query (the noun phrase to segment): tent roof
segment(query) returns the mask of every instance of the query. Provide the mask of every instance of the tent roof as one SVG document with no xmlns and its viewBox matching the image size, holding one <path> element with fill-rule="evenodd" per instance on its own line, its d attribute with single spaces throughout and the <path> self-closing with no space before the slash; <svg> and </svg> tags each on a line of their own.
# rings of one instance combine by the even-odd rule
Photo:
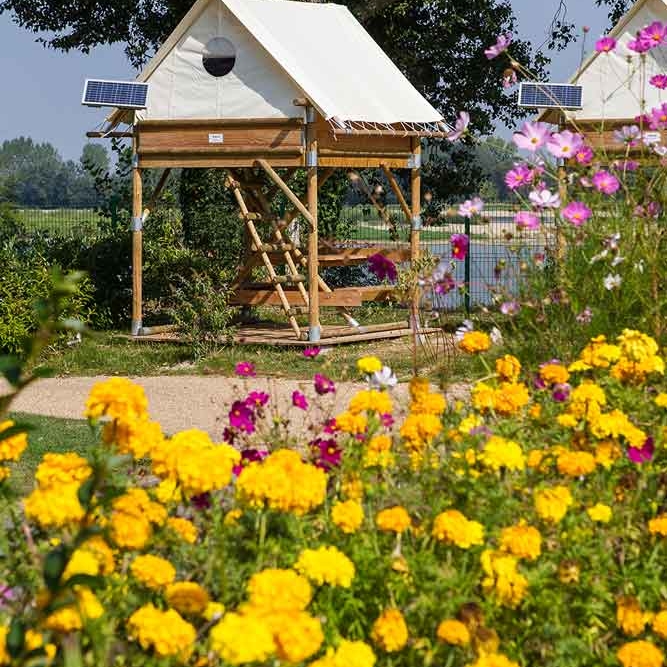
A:
<svg viewBox="0 0 667 667">
<path fill-rule="evenodd" d="M 382 50 L 345 6 L 288 0 L 198 0 L 137 79 L 147 81 L 209 3 L 222 2 L 237 19 L 286 73 L 325 119 L 379 123 L 432 123 L 442 121 L 442 116 L 414 87 Z"/>
</svg>

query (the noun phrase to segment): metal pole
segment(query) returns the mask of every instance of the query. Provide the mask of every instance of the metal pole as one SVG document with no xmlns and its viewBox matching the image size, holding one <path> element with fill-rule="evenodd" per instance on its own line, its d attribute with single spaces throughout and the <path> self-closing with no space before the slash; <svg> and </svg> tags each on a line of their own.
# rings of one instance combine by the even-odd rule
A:
<svg viewBox="0 0 667 667">
<path fill-rule="evenodd" d="M 464 273 L 465 291 L 464 296 L 465 310 L 467 314 L 470 314 L 471 308 L 471 270 L 472 248 L 473 248 L 471 236 L 471 218 L 466 215 L 465 222 L 465 233 L 468 238 L 469 244 L 469 250 L 465 257 L 464 266 Z"/>
</svg>

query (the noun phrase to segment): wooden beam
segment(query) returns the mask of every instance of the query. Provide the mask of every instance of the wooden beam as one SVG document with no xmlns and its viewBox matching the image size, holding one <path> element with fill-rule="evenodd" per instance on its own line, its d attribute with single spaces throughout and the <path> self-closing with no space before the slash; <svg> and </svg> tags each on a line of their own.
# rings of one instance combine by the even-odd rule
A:
<svg viewBox="0 0 667 667">
<path fill-rule="evenodd" d="M 218 168 L 252 168 L 256 166 L 257 155 L 250 154 L 244 155 L 217 154 L 203 155 L 193 155 L 186 153 L 167 155 L 161 153 L 154 155 L 139 155 L 139 164 L 141 168 Z M 303 156 L 295 154 L 281 154 L 271 158 L 271 162 L 274 167 L 303 167 Z"/>
<path fill-rule="evenodd" d="M 132 173 L 133 194 L 132 215 L 132 281 L 133 289 L 132 312 L 132 336 L 138 336 L 142 327 L 142 285 L 143 223 L 142 218 L 143 208 L 142 175 L 135 158 Z M 137 143 L 135 138 L 134 143 L 135 150 Z"/>
<path fill-rule="evenodd" d="M 312 213 L 305 207 L 301 201 L 275 171 L 265 159 L 258 159 L 257 162 L 288 198 L 310 224 L 312 226 L 316 225 L 316 219 L 313 218 Z"/>
<path fill-rule="evenodd" d="M 281 306 L 281 301 L 274 290 L 266 289 L 252 289 L 242 286 L 230 296 L 230 305 L 243 305 L 254 306 L 258 305 Z M 321 305 L 328 307 L 358 307 L 362 305 L 362 295 L 360 291 L 355 289 L 342 289 L 329 292 L 320 292 Z M 301 294 L 295 290 L 287 290 L 283 293 L 291 306 L 303 306 Z"/>
<path fill-rule="evenodd" d="M 306 155 L 308 167 L 307 176 L 308 209 L 311 217 L 311 225 L 308 240 L 308 275 L 309 297 L 309 341 L 314 342 L 319 342 L 321 335 L 319 289 L 319 268 L 318 255 L 319 251 L 318 228 L 318 168 L 317 164 L 318 140 L 315 109 L 311 106 L 307 108 L 308 122 L 306 128 Z"/>
<path fill-rule="evenodd" d="M 171 172 L 171 168 L 166 168 L 163 172 L 157 184 L 148 204 L 143 211 L 143 217 L 144 223 L 150 213 L 155 207 L 161 195 L 168 178 Z"/>
<path fill-rule="evenodd" d="M 342 129 L 333 129 L 331 134 L 350 136 L 358 135 L 367 136 L 406 137 L 446 138 L 449 133 L 437 131 L 433 132 L 427 131 L 417 131 L 387 130 L 364 130 L 352 129 L 348 130 Z"/>
<path fill-rule="evenodd" d="M 277 155 L 303 155 L 303 150 L 301 147 L 291 146 L 259 147 L 255 146 L 244 147 L 240 146 L 222 146 L 172 148 L 159 146 L 153 147 L 145 147 L 140 150 L 140 155 L 194 155 L 198 156 L 205 155 L 214 155 L 259 156 L 266 155 L 270 156 Z"/>
<path fill-rule="evenodd" d="M 134 132 L 122 131 L 112 131 L 108 132 L 96 131 L 89 131 L 85 133 L 87 138 L 131 138 L 134 136 Z"/>
<path fill-rule="evenodd" d="M 298 125 L 304 125 L 303 119 L 299 117 L 292 118 L 244 118 L 194 119 L 160 120 L 144 120 L 137 123 L 139 129 L 163 128 L 168 127 L 199 127 L 204 128 L 208 126 L 226 126 L 233 127 L 260 126 L 268 127 Z"/>
<path fill-rule="evenodd" d="M 411 210 L 406 200 L 403 192 L 399 184 L 390 169 L 384 164 L 382 164 L 383 171 L 390 185 L 407 220 L 410 221 L 412 216 Z"/>
<path fill-rule="evenodd" d="M 414 166 L 411 171 L 411 209 L 412 215 L 410 244 L 411 242 L 411 263 L 413 268 L 420 256 L 421 199 L 421 170 L 419 166 Z M 411 321 L 413 333 L 413 370 L 416 376 L 417 370 L 416 354 L 417 342 L 417 331 L 420 326 L 419 317 L 419 307 L 421 299 L 421 290 L 416 286 L 412 295 L 411 312 Z M 416 164 L 420 164 L 421 158 L 421 139 L 413 138 L 411 143 Z"/>
</svg>

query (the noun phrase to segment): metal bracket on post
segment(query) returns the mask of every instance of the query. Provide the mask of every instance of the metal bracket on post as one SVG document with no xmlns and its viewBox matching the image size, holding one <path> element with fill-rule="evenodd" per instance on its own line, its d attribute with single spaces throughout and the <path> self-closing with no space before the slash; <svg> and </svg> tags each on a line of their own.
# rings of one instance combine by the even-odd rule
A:
<svg viewBox="0 0 667 667">
<path fill-rule="evenodd" d="M 134 320 L 132 321 L 131 330 L 131 335 L 136 337 L 140 335 L 141 334 L 142 326 L 142 321 L 140 320 Z"/>
<path fill-rule="evenodd" d="M 142 215 L 138 217 L 133 217 L 131 221 L 131 232 L 139 232 L 143 230 L 143 224 L 144 220 Z"/>
<path fill-rule="evenodd" d="M 309 342 L 319 342 L 321 339 L 321 326 L 314 326 L 309 328 Z"/>
<path fill-rule="evenodd" d="M 306 167 L 318 167 L 318 150 L 311 150 L 306 153 Z"/>
<path fill-rule="evenodd" d="M 413 153 L 408 159 L 408 167 L 411 169 L 418 169 L 422 167 L 422 157 L 421 153 Z"/>
<path fill-rule="evenodd" d="M 133 156 L 132 161 L 132 167 L 135 169 L 139 168 L 139 156 L 136 152 Z"/>
<path fill-rule="evenodd" d="M 423 227 L 423 221 L 421 215 L 417 215 L 412 217 L 411 224 L 412 222 L 411 226 L 412 230 L 417 231 L 422 229 Z"/>
<path fill-rule="evenodd" d="M 314 107 L 310 106 L 308 106 L 306 110 L 306 119 L 307 123 L 315 123 L 316 121 L 316 111 Z"/>
</svg>

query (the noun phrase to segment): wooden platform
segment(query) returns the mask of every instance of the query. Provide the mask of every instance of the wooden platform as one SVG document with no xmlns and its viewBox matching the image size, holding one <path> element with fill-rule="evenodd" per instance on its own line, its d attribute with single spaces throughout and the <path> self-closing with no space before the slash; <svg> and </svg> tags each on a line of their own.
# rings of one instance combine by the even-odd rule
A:
<svg viewBox="0 0 667 667">
<path fill-rule="evenodd" d="M 347 326 L 322 326 L 322 337 L 316 346 L 323 347 L 337 345 L 398 338 L 412 336 L 412 329 L 404 322 L 381 325 L 371 325 L 357 329 Z M 292 329 L 288 326 L 270 323 L 247 324 L 239 327 L 234 338 L 235 343 L 243 345 L 274 345 L 288 347 L 310 347 L 314 344 L 306 340 L 297 340 Z M 177 344 L 185 342 L 177 332 L 172 332 L 134 337 L 129 335 L 124 338 L 140 343 L 168 343 Z M 442 334 L 442 329 L 436 328 L 420 329 L 419 335 L 430 335 Z"/>
</svg>

